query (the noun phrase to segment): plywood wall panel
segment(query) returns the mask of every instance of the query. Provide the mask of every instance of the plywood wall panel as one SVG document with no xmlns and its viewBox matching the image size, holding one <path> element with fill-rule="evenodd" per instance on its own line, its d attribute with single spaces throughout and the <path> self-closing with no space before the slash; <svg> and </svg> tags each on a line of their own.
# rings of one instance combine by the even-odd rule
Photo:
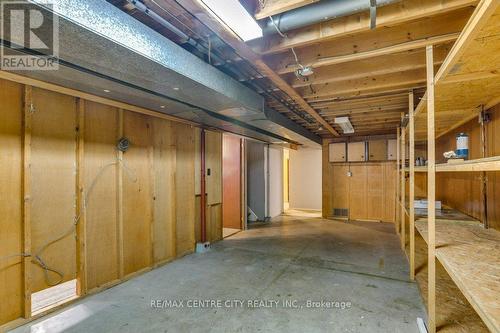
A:
<svg viewBox="0 0 500 333">
<path fill-rule="evenodd" d="M 395 221 L 396 203 L 396 174 L 397 172 L 395 163 L 384 163 L 384 204 L 384 209 L 385 209 L 383 221 Z"/>
<path fill-rule="evenodd" d="M 349 165 L 336 165 L 332 167 L 333 172 L 329 175 L 331 186 L 330 190 L 331 194 L 330 195 L 332 199 L 332 206 L 328 213 L 331 217 L 334 208 L 345 209 L 349 208 L 349 178 L 347 174 L 349 171 Z"/>
<path fill-rule="evenodd" d="M 85 222 L 86 240 L 86 272 L 87 288 L 91 290 L 119 278 L 118 259 L 117 196 L 117 154 L 116 143 L 118 139 L 118 112 L 116 108 L 89 101 L 84 101 L 84 124 L 83 128 L 84 146 L 84 153 L 82 169 L 83 175 L 83 191 L 86 198 Z"/>
<path fill-rule="evenodd" d="M 366 219 L 368 215 L 367 212 L 367 169 L 364 164 L 353 164 L 349 167 L 352 174 L 349 180 L 349 197 L 350 219 Z"/>
<path fill-rule="evenodd" d="M 76 213 L 76 98 L 36 88 L 32 89 L 34 112 L 32 116 L 31 173 L 31 221 L 32 251 L 37 252 L 41 246 L 70 231 L 66 237 L 48 246 L 42 254 L 43 258 L 48 266 L 61 272 L 64 276 L 64 282 L 76 278 L 76 254 L 75 231 L 72 227 Z M 40 266 L 32 265 L 32 292 L 38 291 L 48 287 L 44 277 L 44 272 Z M 58 277 L 49 272 L 50 281 L 57 281 Z"/>
<path fill-rule="evenodd" d="M 154 201 L 153 244 L 154 262 L 156 263 L 175 258 L 175 180 L 176 154 L 174 124 L 170 121 L 159 119 L 153 119 L 154 147 Z"/>
<path fill-rule="evenodd" d="M 152 147 L 152 137 L 150 121 L 146 116 L 127 111 L 124 113 L 123 128 L 124 136 L 128 138 L 131 144 L 129 150 L 123 154 L 124 163 L 123 168 L 123 249 L 124 271 L 125 275 L 138 271 L 151 265 L 152 261 L 151 231 L 152 225 L 152 211 L 153 207 L 152 200 L 152 162 L 150 154 Z"/>
<path fill-rule="evenodd" d="M 188 125 L 180 124 L 176 124 L 175 130 L 177 151 L 176 152 L 176 174 L 175 178 L 176 186 L 176 208 L 176 252 L 177 256 L 181 256 L 193 252 L 195 244 L 195 232 L 194 228 L 195 224 L 195 178 L 194 174 L 195 170 L 195 142 L 194 144 L 195 129 Z"/>
<path fill-rule="evenodd" d="M 10 81 L 0 80 L 0 257 L 16 255 L 23 252 L 22 203 L 22 150 L 23 86 Z M 23 293 L 24 287 L 23 283 L 22 256 L 15 256 L 0 261 L 0 325 L 22 316 L 24 300 Z"/>
<path fill-rule="evenodd" d="M 213 205 L 222 203 L 222 133 L 210 131 L 206 131 L 206 168 L 207 172 L 206 177 L 207 205 Z M 210 175 L 208 175 L 208 170 L 210 170 Z"/>
<path fill-rule="evenodd" d="M 385 172 L 385 164 L 374 164 L 366 168 L 366 218 L 372 220 L 385 220 L 385 199 L 386 195 L 385 190 L 386 185 Z"/>
</svg>

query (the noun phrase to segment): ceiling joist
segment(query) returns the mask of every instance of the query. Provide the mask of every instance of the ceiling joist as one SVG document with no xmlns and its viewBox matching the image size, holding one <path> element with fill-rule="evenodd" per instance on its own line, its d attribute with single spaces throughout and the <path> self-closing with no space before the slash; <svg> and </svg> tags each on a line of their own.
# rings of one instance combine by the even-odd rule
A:
<svg viewBox="0 0 500 333">
<path fill-rule="evenodd" d="M 287 51 L 292 47 L 296 48 L 364 32 L 370 31 L 370 16 L 368 12 L 357 14 L 322 23 L 288 32 L 286 38 L 275 35 L 250 43 L 255 51 L 262 54 L 269 54 Z M 479 2 L 476 0 L 444 0 L 440 1 L 430 0 L 404 0 L 399 3 L 378 8 L 377 11 L 377 30 L 389 27 L 400 25 L 409 22 L 442 14 L 446 14 L 461 8 L 474 6 Z"/>
</svg>

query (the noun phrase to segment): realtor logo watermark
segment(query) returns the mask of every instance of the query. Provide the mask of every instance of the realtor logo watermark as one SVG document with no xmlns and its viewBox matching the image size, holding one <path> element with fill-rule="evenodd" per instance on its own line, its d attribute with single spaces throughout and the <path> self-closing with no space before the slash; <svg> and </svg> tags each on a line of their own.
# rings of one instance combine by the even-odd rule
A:
<svg viewBox="0 0 500 333">
<path fill-rule="evenodd" d="M 23 1 L 0 0 L 0 13 L 2 46 L 0 56 L 0 68 L 3 70 L 58 70 L 59 41 L 58 18 L 52 11 L 54 4 L 50 1 L 37 1 L 37 4 L 31 2 Z"/>
</svg>

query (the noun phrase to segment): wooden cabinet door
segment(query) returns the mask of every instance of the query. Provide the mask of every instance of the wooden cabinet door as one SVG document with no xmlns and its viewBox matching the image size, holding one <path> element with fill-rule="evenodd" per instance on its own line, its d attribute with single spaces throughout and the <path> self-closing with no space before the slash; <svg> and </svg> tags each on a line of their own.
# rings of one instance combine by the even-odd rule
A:
<svg viewBox="0 0 500 333">
<path fill-rule="evenodd" d="M 387 159 L 390 160 L 396 160 L 397 156 L 397 140 L 393 139 L 389 140 L 388 139 L 387 155 Z"/>
<path fill-rule="evenodd" d="M 366 160 L 365 151 L 365 142 L 351 142 L 349 143 L 348 144 L 348 161 L 351 162 L 357 162 L 364 161 Z"/>
<path fill-rule="evenodd" d="M 367 213 L 367 207 L 366 203 L 367 199 L 367 166 L 364 164 L 356 164 L 351 166 L 350 170 L 351 172 L 351 176 L 349 179 L 349 218 L 354 220 L 359 219 L 366 219 Z"/>
<path fill-rule="evenodd" d="M 342 143 L 333 143 L 329 144 L 329 162 L 345 162 L 346 160 L 346 145 L 343 141 Z"/>
<path fill-rule="evenodd" d="M 378 140 L 374 141 L 370 141 L 368 142 L 369 154 L 369 160 L 372 161 L 383 161 L 387 160 L 387 141 L 385 140 Z"/>
</svg>

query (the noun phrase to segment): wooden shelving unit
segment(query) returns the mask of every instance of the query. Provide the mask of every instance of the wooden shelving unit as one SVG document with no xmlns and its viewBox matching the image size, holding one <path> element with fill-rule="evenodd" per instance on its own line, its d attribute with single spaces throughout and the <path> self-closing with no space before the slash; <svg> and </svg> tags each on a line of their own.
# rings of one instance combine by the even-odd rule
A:
<svg viewBox="0 0 500 333">
<path fill-rule="evenodd" d="M 486 325 L 493 332 L 498 332 L 500 325 L 500 301 L 498 296 L 500 281 L 500 259 L 498 252 L 500 241 L 500 232 L 490 229 L 485 229 L 476 221 L 436 219 L 436 225 L 435 229 L 436 237 L 435 243 L 436 249 L 436 256 L 451 278 Z M 415 222 L 416 228 L 428 244 L 428 232 L 427 219 L 423 218 Z"/>
<path fill-rule="evenodd" d="M 446 134 L 478 116 L 483 111 L 500 103 L 500 53 L 498 49 L 500 42 L 500 0 L 481 0 L 470 19 L 437 73 L 434 76 L 433 45 L 426 47 L 427 73 L 427 91 L 414 110 L 412 101 L 409 108 L 409 123 L 406 129 L 401 129 L 399 137 L 398 172 L 401 187 L 398 196 L 401 217 L 399 229 L 402 240 L 402 247 L 406 248 L 405 215 L 409 215 L 409 246 L 410 278 L 415 280 L 415 228 L 422 235 L 427 244 L 427 273 L 426 294 L 428 318 L 427 328 L 430 333 L 436 332 L 436 282 L 436 258 L 491 332 L 500 332 L 500 260 L 498 256 L 498 249 L 500 245 L 500 235 L 497 231 L 486 229 L 478 221 L 470 220 L 444 219 L 436 215 L 435 204 L 436 197 L 435 178 L 436 172 L 475 172 L 500 171 L 500 156 L 494 156 L 454 163 L 436 164 L 435 149 L 436 138 Z M 414 198 L 415 172 L 427 172 L 427 183 L 428 217 L 415 219 Z M 427 141 L 427 167 L 414 167 L 415 141 Z M 409 173 L 409 208 L 406 214 L 405 191 L 405 172 Z M 406 161 L 404 154 L 406 142 L 405 131 L 409 131 L 409 167 L 405 167 Z M 409 99 L 413 100 L 412 92 Z"/>
</svg>

